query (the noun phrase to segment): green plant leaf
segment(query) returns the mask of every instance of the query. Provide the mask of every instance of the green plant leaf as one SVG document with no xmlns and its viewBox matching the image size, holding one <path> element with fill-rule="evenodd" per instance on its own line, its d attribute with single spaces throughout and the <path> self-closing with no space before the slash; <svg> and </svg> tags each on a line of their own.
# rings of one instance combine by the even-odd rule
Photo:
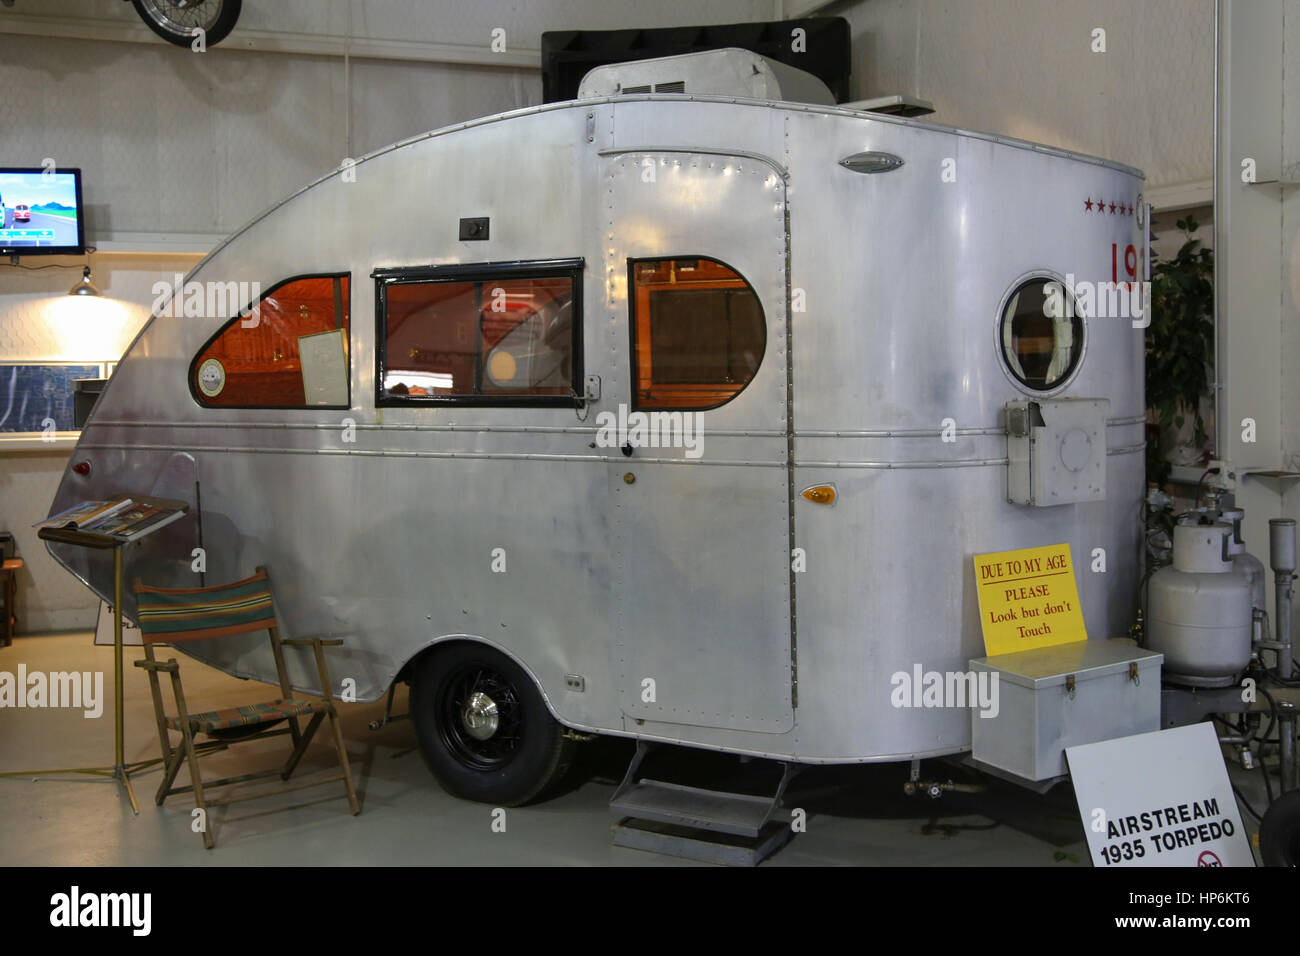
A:
<svg viewBox="0 0 1300 956">
<path fill-rule="evenodd" d="M 1199 403 L 1208 395 L 1213 366 L 1213 254 L 1195 234 L 1200 225 L 1190 213 L 1175 223 L 1186 236 L 1176 255 L 1167 260 L 1152 259 L 1151 318 L 1144 340 L 1147 404 L 1160 428 L 1162 445 L 1171 440 L 1170 429 L 1182 430 L 1191 419 L 1196 447 L 1202 448 L 1207 437 Z M 1169 473 L 1169 464 L 1162 461 L 1154 442 L 1148 444 L 1147 470 L 1148 480 L 1163 484 Z"/>
</svg>

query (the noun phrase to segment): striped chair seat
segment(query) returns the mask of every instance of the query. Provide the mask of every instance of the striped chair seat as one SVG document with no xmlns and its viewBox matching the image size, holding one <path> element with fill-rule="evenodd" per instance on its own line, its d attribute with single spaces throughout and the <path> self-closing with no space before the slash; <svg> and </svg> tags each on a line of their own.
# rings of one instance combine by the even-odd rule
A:
<svg viewBox="0 0 1300 956">
<path fill-rule="evenodd" d="M 224 709 L 215 711 L 191 714 L 191 727 L 203 733 L 243 726 L 249 726 L 278 721 L 294 716 L 313 712 L 314 707 L 311 701 L 290 699 Z M 172 730 L 182 730 L 179 717 L 168 716 L 167 723 Z"/>
<path fill-rule="evenodd" d="M 136 584 L 138 622 L 144 643 L 178 643 L 247 633 L 272 627 L 276 625 L 268 577 L 262 569 L 257 574 L 229 585 L 187 589 L 163 589 Z"/>
<path fill-rule="evenodd" d="M 154 799 L 160 807 L 169 795 L 192 792 L 197 810 L 206 813 L 207 808 L 341 779 L 352 814 L 361 812 L 338 714 L 332 700 L 332 687 L 323 647 L 342 645 L 342 640 L 303 639 L 286 641 L 280 639 L 266 567 L 260 565 L 253 576 L 232 583 L 207 587 L 174 589 L 147 586 L 137 578 L 133 585 L 144 656 L 134 666 L 147 670 L 165 772 Z M 157 659 L 156 645 L 215 640 L 264 630 L 269 638 L 281 697 L 273 701 L 196 713 L 190 711 L 182 689 L 179 661 Z M 255 742 L 284 733 L 293 746 L 281 769 L 204 781 L 197 758 L 211 746 L 226 748 L 248 741 Z M 205 788 L 216 788 L 277 774 L 286 784 L 315 735 L 327 718 L 340 766 L 340 774 L 263 792 L 213 799 L 205 795 Z M 321 688 L 321 700 L 306 699 L 293 690 L 285 660 L 284 647 L 311 648 Z M 159 674 L 170 675 L 177 716 L 166 714 Z M 210 820 L 200 830 L 204 845 L 209 850 L 216 844 Z M 189 766 L 190 785 L 179 787 L 174 784 L 182 766 Z M 170 735 L 176 731 L 183 737 L 178 746 L 171 744 Z M 270 729 L 281 721 L 289 724 L 283 731 Z M 198 734 L 207 734 L 214 740 L 198 743 Z M 310 714 L 305 727 L 299 727 L 299 717 Z"/>
</svg>

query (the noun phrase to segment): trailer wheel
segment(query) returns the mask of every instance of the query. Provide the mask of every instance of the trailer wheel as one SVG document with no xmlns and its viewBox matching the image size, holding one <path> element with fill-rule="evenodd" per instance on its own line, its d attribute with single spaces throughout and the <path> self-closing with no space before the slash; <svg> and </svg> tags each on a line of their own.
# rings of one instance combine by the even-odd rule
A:
<svg viewBox="0 0 1300 956">
<path fill-rule="evenodd" d="M 1261 855 L 1266 866 L 1296 867 L 1300 862 L 1300 790 L 1294 790 L 1282 796 L 1270 806 L 1263 816 L 1259 833 Z"/>
<path fill-rule="evenodd" d="M 418 742 L 429 769 L 448 792 L 457 797 L 504 806 L 519 806 L 535 798 L 561 778 L 572 760 L 574 741 L 564 736 L 564 728 L 552 718 L 538 688 L 521 667 L 505 655 L 485 645 L 467 642 L 435 647 L 416 662 L 411 683 L 410 708 Z"/>
</svg>

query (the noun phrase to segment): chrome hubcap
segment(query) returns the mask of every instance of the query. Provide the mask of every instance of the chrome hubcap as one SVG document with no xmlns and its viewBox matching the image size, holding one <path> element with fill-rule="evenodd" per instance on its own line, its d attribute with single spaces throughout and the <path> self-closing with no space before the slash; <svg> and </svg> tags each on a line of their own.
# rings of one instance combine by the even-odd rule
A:
<svg viewBox="0 0 1300 956">
<path fill-rule="evenodd" d="M 461 713 L 461 719 L 467 733 L 476 740 L 487 740 L 496 733 L 499 725 L 499 716 L 497 704 L 492 698 L 481 692 L 474 692 L 468 700 Z"/>
</svg>

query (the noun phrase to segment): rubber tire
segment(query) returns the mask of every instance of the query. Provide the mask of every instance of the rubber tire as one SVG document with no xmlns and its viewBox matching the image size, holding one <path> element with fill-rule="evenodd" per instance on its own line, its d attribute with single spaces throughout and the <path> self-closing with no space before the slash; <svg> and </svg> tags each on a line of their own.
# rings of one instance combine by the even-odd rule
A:
<svg viewBox="0 0 1300 956">
<path fill-rule="evenodd" d="M 227 37 L 233 29 L 241 13 L 242 0 L 219 0 L 223 4 L 221 12 L 211 28 L 206 32 L 205 43 L 207 47 L 215 46 Z M 145 8 L 141 0 L 131 0 L 138 15 L 153 32 L 168 42 L 181 47 L 190 48 L 194 39 L 191 33 L 179 34 L 166 28 L 155 20 Z"/>
<path fill-rule="evenodd" d="M 1264 814 L 1260 828 L 1260 848 L 1263 861 L 1266 866 L 1296 867 L 1300 860 L 1300 790 L 1294 790 L 1277 799 Z"/>
<path fill-rule="evenodd" d="M 560 781 L 572 762 L 576 743 L 565 735 L 565 728 L 553 719 L 534 680 L 517 663 L 493 648 L 475 642 L 460 642 L 437 646 L 424 654 L 413 669 L 410 694 L 410 709 L 418 743 L 428 768 L 448 793 L 463 799 L 509 807 L 519 806 L 534 800 Z M 465 666 L 478 665 L 492 669 L 510 682 L 519 698 L 523 723 L 521 748 L 502 768 L 486 771 L 468 767 L 448 749 L 438 728 L 441 711 L 439 702 L 450 679 Z"/>
</svg>

